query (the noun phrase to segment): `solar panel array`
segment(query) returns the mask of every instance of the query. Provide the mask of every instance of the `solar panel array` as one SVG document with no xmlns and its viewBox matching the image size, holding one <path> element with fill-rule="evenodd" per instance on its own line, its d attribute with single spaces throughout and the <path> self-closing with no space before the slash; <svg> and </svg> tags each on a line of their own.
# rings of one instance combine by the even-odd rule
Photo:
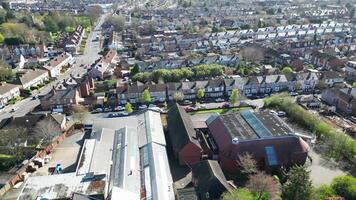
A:
<svg viewBox="0 0 356 200">
<path fill-rule="evenodd" d="M 262 123 L 250 110 L 242 110 L 240 113 L 241 115 L 250 126 L 260 138 L 267 137 L 273 136 L 272 135 L 270 132 Z"/>
</svg>

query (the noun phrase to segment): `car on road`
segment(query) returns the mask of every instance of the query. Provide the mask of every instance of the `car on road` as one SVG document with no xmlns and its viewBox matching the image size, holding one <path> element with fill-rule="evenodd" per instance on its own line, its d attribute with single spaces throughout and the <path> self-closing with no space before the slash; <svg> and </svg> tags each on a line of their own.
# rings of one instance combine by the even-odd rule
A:
<svg viewBox="0 0 356 200">
<path fill-rule="evenodd" d="M 290 92 L 290 95 L 293 96 L 298 96 L 299 95 L 298 92 Z"/>
<path fill-rule="evenodd" d="M 126 109 L 122 106 L 117 106 L 117 108 L 116 106 L 114 110 L 117 111 L 124 111 Z"/>
<path fill-rule="evenodd" d="M 192 101 L 186 100 L 185 100 L 180 104 L 185 105 L 192 105 L 193 104 Z"/>
<path fill-rule="evenodd" d="M 191 112 L 197 110 L 193 107 L 187 106 L 189 107 L 186 107 L 184 108 L 186 112 Z"/>
<path fill-rule="evenodd" d="M 93 115 L 94 113 L 98 113 L 103 112 L 103 109 L 101 108 L 97 108 L 92 111 Z"/>
<path fill-rule="evenodd" d="M 18 110 L 18 107 L 13 107 L 11 110 L 11 112 L 14 112 Z"/>
<path fill-rule="evenodd" d="M 222 108 L 230 108 L 230 104 L 228 103 L 226 103 L 222 105 Z"/>
<path fill-rule="evenodd" d="M 217 98 L 216 100 L 215 98 L 215 102 L 224 102 L 225 100 L 221 98 Z"/>
<path fill-rule="evenodd" d="M 32 97 L 32 100 L 35 100 L 39 98 L 39 97 L 40 96 L 36 95 Z"/>
<path fill-rule="evenodd" d="M 148 108 L 147 105 L 141 105 L 137 108 L 142 109 L 147 109 Z"/>
<path fill-rule="evenodd" d="M 199 109 L 206 109 L 208 107 L 204 104 L 199 104 L 201 105 L 197 105 L 196 108 Z"/>
<path fill-rule="evenodd" d="M 108 115 L 108 118 L 113 118 L 127 116 L 130 114 L 126 112 L 119 112 L 117 113 L 112 113 Z"/>
</svg>

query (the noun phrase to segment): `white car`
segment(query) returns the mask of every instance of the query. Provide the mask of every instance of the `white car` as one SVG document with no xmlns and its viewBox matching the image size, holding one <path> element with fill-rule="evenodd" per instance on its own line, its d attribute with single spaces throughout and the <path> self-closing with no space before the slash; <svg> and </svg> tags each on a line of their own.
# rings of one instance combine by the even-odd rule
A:
<svg viewBox="0 0 356 200">
<path fill-rule="evenodd" d="M 124 111 L 126 109 L 122 106 L 118 106 L 113 110 L 118 111 Z"/>
<path fill-rule="evenodd" d="M 11 112 L 14 112 L 18 110 L 18 108 L 17 107 L 13 107 L 11 110 Z"/>
<path fill-rule="evenodd" d="M 147 109 L 147 105 L 141 105 L 140 104 L 139 109 Z"/>
</svg>

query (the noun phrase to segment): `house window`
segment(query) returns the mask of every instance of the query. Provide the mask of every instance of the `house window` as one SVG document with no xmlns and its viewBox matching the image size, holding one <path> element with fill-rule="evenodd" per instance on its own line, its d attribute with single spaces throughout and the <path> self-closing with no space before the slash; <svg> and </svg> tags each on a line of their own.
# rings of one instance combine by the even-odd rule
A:
<svg viewBox="0 0 356 200">
<path fill-rule="evenodd" d="M 245 92 L 246 94 L 250 94 L 250 89 L 246 89 Z"/>
</svg>

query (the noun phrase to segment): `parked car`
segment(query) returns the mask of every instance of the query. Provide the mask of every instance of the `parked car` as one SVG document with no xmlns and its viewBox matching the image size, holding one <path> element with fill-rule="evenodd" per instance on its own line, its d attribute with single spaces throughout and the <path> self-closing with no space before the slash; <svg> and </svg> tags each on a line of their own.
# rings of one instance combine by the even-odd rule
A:
<svg viewBox="0 0 356 200">
<path fill-rule="evenodd" d="M 208 107 L 204 104 L 201 104 L 195 107 L 198 109 L 206 109 Z"/>
<path fill-rule="evenodd" d="M 230 106 L 230 104 L 228 103 L 226 103 L 222 105 L 222 108 L 229 108 Z"/>
<path fill-rule="evenodd" d="M 103 109 L 101 108 L 97 108 L 93 110 L 92 113 L 98 113 L 103 112 Z"/>
<path fill-rule="evenodd" d="M 192 107 L 188 106 L 189 107 L 185 107 L 185 111 L 188 112 L 195 111 L 196 109 Z"/>
<path fill-rule="evenodd" d="M 111 112 L 113 110 L 109 107 L 105 107 L 107 108 L 104 108 L 104 112 Z"/>
<path fill-rule="evenodd" d="M 147 109 L 147 105 L 141 105 L 140 104 L 139 109 Z"/>
<path fill-rule="evenodd" d="M 11 112 L 14 112 L 18 110 L 18 108 L 17 107 L 13 107 L 11 110 Z"/>
<path fill-rule="evenodd" d="M 280 117 L 285 117 L 286 116 L 286 112 L 282 111 L 278 111 L 277 115 Z"/>
<path fill-rule="evenodd" d="M 186 100 L 185 99 L 182 103 L 182 105 L 192 105 L 192 101 Z"/>
<path fill-rule="evenodd" d="M 117 108 L 116 106 L 114 110 L 117 111 L 124 111 L 126 109 L 122 106 L 117 106 Z"/>
<path fill-rule="evenodd" d="M 297 92 L 290 92 L 290 95 L 293 96 L 298 96 L 300 94 Z"/>
<path fill-rule="evenodd" d="M 216 100 L 215 98 L 215 102 L 224 102 L 225 100 L 221 98 L 217 98 Z"/>
</svg>

